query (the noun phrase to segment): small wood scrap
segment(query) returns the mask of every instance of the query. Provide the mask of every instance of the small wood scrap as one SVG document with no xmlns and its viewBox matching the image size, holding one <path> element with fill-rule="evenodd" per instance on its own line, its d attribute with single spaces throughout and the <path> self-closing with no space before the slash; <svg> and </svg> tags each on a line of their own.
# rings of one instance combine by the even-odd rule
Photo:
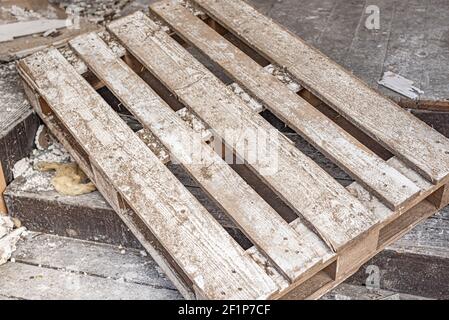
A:
<svg viewBox="0 0 449 320">
<path fill-rule="evenodd" d="M 53 36 L 53 37 L 59 34 L 59 31 L 55 28 L 51 29 L 50 29 L 45 32 L 44 32 L 42 36 L 44 37 L 48 37 Z"/>
<path fill-rule="evenodd" d="M 419 99 L 420 95 L 424 94 L 424 91 L 414 86 L 414 82 L 401 76 L 390 71 L 386 71 L 381 79 L 378 83 L 394 91 L 411 99 L 415 100 Z"/>
<path fill-rule="evenodd" d="M 2 164 L 0 161 L 0 216 L 3 215 L 7 214 L 7 210 L 5 201 L 4 200 L 4 196 L 3 196 L 7 186 L 6 181 L 6 179 L 3 172 Z"/>
<path fill-rule="evenodd" d="M 8 1 L 0 5 L 0 43 L 2 44 L 0 48 L 0 61 L 7 62 L 24 57 L 47 46 L 53 45 L 60 46 L 67 42 L 70 38 L 81 33 L 98 29 L 97 25 L 93 24 L 82 17 L 76 16 L 50 4 L 47 0 L 28 1 L 22 0 L 17 0 L 13 1 Z"/>
<path fill-rule="evenodd" d="M 27 36 L 37 34 L 44 34 L 44 37 L 48 37 L 49 35 L 48 31 L 66 28 L 71 26 L 67 20 L 63 19 L 55 20 L 42 19 L 40 20 L 30 21 L 13 23 L 2 25 L 0 25 L 0 43 L 14 40 L 15 38 Z"/>
</svg>

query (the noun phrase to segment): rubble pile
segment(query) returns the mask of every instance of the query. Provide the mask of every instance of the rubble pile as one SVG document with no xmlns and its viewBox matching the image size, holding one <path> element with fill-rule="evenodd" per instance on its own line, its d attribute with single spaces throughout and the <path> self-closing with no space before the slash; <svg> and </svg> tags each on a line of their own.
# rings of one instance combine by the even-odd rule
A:
<svg viewBox="0 0 449 320">
<path fill-rule="evenodd" d="M 73 15 L 78 14 L 79 16 L 87 18 L 91 22 L 101 24 L 112 20 L 117 18 L 121 16 L 121 12 L 124 7 L 131 1 L 129 0 L 101 0 L 97 1 L 81 0 L 49 0 L 51 4 L 58 6 L 64 10 L 69 14 Z"/>
</svg>

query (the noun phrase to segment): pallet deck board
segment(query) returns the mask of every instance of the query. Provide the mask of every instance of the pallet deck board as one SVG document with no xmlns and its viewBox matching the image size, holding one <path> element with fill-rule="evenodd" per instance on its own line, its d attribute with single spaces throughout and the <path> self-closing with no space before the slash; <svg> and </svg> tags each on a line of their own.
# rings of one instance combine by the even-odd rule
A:
<svg viewBox="0 0 449 320">
<path fill-rule="evenodd" d="M 402 121 L 376 141 L 364 141 L 362 136 L 353 131 L 359 127 L 374 138 L 378 138 L 326 98 L 347 85 L 324 81 L 324 85 L 300 78 L 291 61 L 296 55 L 288 51 L 281 58 L 268 56 L 256 39 L 251 42 L 245 38 L 252 30 L 240 35 L 242 21 L 222 22 L 227 13 L 212 14 L 209 7 L 222 6 L 243 13 L 249 21 L 259 14 L 241 1 L 198 1 L 210 15 L 236 35 L 230 43 L 225 29 L 208 17 L 197 18 L 174 2 L 163 1 L 154 5 L 152 19 L 141 11 L 110 23 L 106 28 L 123 47 L 119 56 L 95 33 L 85 34 L 72 40 L 64 58 L 56 49 L 45 50 L 21 61 L 18 65 L 31 104 L 50 129 L 72 155 L 127 226 L 161 266 L 184 296 L 190 299 L 256 298 L 260 299 L 317 298 L 345 280 L 367 261 L 421 221 L 449 202 L 446 169 L 447 157 L 440 153 L 434 162 L 423 167 L 419 152 L 425 149 L 431 154 L 439 149 L 431 142 L 436 132 L 387 102 L 392 118 Z M 357 181 L 345 187 L 299 148 L 278 127 L 263 118 L 268 116 L 264 108 L 269 109 L 280 122 L 293 128 L 319 153 Z M 167 166 L 170 159 L 181 166 L 189 178 L 249 239 L 246 244 L 233 239 L 221 220 L 216 218 Z M 116 112 L 112 103 L 104 101 L 96 91 L 100 82 L 140 124 L 135 133 Z M 299 61 L 306 77 L 320 64 L 334 72 L 340 68 L 307 46 L 304 51 L 315 58 L 316 65 Z M 394 135 L 409 128 L 402 126 L 410 117 L 415 134 L 429 138 L 425 145 L 407 147 L 407 138 Z M 272 65 L 305 85 L 294 93 L 289 86 L 264 68 L 265 62 Z M 243 93 L 265 107 L 256 110 L 247 104 L 246 99 L 227 85 L 233 81 L 242 87 Z M 282 47 L 291 48 L 283 40 L 293 36 L 275 24 L 271 30 Z M 380 99 L 342 71 L 341 76 L 358 84 L 354 91 Z M 198 120 L 199 131 L 178 110 L 185 107 Z M 252 49 L 268 58 L 261 66 L 250 58 Z M 383 129 L 391 125 L 390 119 L 371 119 L 372 125 Z M 84 67 L 81 72 L 70 65 L 71 49 Z M 396 150 L 384 143 L 393 135 L 400 145 Z M 142 126 L 154 143 L 144 143 L 140 130 Z M 342 125 L 333 118 L 341 115 L 347 117 L 348 125 Z M 449 143 L 443 136 L 437 136 L 442 149 Z M 262 26 L 271 25 L 272 21 L 261 18 Z M 222 70 L 212 70 L 210 63 L 218 65 Z M 289 61 L 291 65 L 283 65 L 279 59 Z M 171 157 L 158 157 L 161 151 Z M 303 45 L 299 38 L 291 42 Z M 163 27 L 167 21 L 171 30 Z M 237 37 L 247 43 L 246 48 Z"/>
<path fill-rule="evenodd" d="M 306 88 L 352 122 L 398 157 L 405 161 L 434 183 L 445 182 L 449 179 L 449 162 L 446 158 L 449 154 L 449 141 L 435 130 L 429 130 L 427 126 L 419 120 L 400 108 L 396 104 L 372 90 L 365 84 L 297 37 L 270 19 L 259 13 L 251 6 L 239 0 L 195 0 L 194 3 L 198 4 L 204 11 L 270 60 L 286 68 Z M 377 120 L 381 118 L 385 121 L 380 125 Z"/>
<path fill-rule="evenodd" d="M 257 162 L 249 164 L 276 192 L 313 226 L 327 244 L 337 251 L 378 223 L 361 204 L 340 185 L 312 161 L 292 145 L 290 141 L 280 134 L 259 115 L 250 111 L 241 99 L 236 96 L 218 79 L 157 25 L 142 13 L 137 13 L 111 23 L 108 28 L 136 58 L 189 107 L 242 159 L 248 160 L 247 154 L 239 154 L 245 142 L 244 134 L 261 134 L 266 142 L 266 149 L 261 151 L 247 150 L 258 156 Z M 290 173 L 292 171 L 297 174 L 294 178 Z M 297 197 L 298 192 L 303 197 Z"/>
<path fill-rule="evenodd" d="M 75 39 L 69 43 L 96 75 L 103 80 L 108 87 L 136 117 L 149 130 L 161 141 L 171 154 L 193 177 L 204 189 L 231 217 L 254 243 L 261 250 L 294 282 L 306 271 L 321 263 L 322 258 L 316 249 L 320 244 L 304 241 L 303 238 L 313 231 L 307 229 L 300 235 L 291 227 L 236 173 L 214 152 L 212 148 L 202 141 L 202 137 L 189 128 L 179 116 L 135 73 L 120 59 L 112 53 L 96 34 L 89 34 Z"/>
<path fill-rule="evenodd" d="M 278 290 L 272 282 L 252 260 L 245 256 L 244 252 L 198 202 L 149 150 L 75 70 L 69 64 L 55 48 L 45 53 L 40 53 L 21 61 L 22 66 L 32 75 L 39 92 L 84 148 L 97 168 L 93 172 L 102 172 L 143 219 L 164 246 L 178 261 L 184 270 L 196 283 L 201 294 L 213 298 L 252 298 L 269 297 Z M 139 196 L 134 192 L 139 189 Z"/>
<path fill-rule="evenodd" d="M 151 6 L 152 11 L 158 15 L 181 37 L 198 48 L 227 71 L 232 77 L 250 91 L 284 122 L 300 133 L 321 151 L 349 172 L 360 183 L 371 192 L 375 194 L 390 208 L 395 210 L 417 196 L 419 192 L 418 187 L 329 119 L 298 95 L 292 92 L 273 76 L 268 74 L 264 69 L 253 60 L 191 13 L 187 8 L 169 1 L 157 2 Z"/>
</svg>

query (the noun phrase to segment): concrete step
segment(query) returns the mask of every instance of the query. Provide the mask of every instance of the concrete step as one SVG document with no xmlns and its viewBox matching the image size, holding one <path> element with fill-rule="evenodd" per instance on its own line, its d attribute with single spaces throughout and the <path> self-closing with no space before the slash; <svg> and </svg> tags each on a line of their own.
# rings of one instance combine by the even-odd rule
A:
<svg viewBox="0 0 449 320">
<path fill-rule="evenodd" d="M 155 299 L 170 300 L 183 299 L 173 285 L 164 275 L 153 260 L 143 251 L 122 247 L 34 232 L 30 232 L 17 244 L 18 250 L 13 254 L 12 261 L 0 267 L 0 299 L 30 299 L 34 300 L 45 299 L 78 299 L 83 300 L 94 299 L 151 300 Z M 344 284 L 322 298 L 326 300 L 420 300 L 425 298 L 385 290 L 371 289 L 361 286 Z"/>
</svg>

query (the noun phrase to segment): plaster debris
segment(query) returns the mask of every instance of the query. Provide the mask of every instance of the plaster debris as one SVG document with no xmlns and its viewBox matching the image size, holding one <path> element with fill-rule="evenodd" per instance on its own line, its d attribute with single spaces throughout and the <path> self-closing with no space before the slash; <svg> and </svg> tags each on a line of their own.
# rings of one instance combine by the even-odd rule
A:
<svg viewBox="0 0 449 320">
<path fill-rule="evenodd" d="M 170 162 L 171 158 L 169 152 L 162 144 L 149 130 L 144 129 L 136 133 L 138 136 L 150 149 L 158 158 L 161 162 L 166 163 Z"/>
<path fill-rule="evenodd" d="M 14 165 L 13 172 L 14 179 L 16 179 L 22 176 L 27 176 L 32 173 L 32 169 L 33 171 L 29 158 L 24 158 L 19 161 Z"/>
<path fill-rule="evenodd" d="M 21 236 L 26 230 L 26 228 L 22 227 L 14 229 L 14 223 L 12 219 L 8 217 L 0 216 L 0 265 L 4 264 L 11 258 L 12 254 L 16 249 L 16 245 L 19 240 Z"/>
<path fill-rule="evenodd" d="M 401 76 L 390 71 L 386 71 L 381 79 L 378 83 L 396 92 L 409 98 L 417 101 L 421 94 L 424 94 L 424 91 L 414 86 L 414 82 Z"/>
<path fill-rule="evenodd" d="M 239 96 L 254 112 L 258 113 L 262 112 L 265 108 L 265 106 L 253 98 L 240 87 L 241 86 L 236 83 L 234 83 L 230 85 L 229 86 L 235 94 Z"/>
<path fill-rule="evenodd" d="M 10 15 L 16 20 L 19 21 L 25 21 L 36 20 L 45 18 L 50 19 L 56 19 L 57 17 L 55 10 L 50 10 L 55 8 L 48 7 L 52 9 L 46 11 L 46 15 L 42 15 L 41 13 L 26 9 L 16 5 L 12 5 L 10 8 L 6 7 L 1 7 L 1 11 Z"/>
<path fill-rule="evenodd" d="M 129 0 L 101 0 L 97 1 L 75 0 L 48 0 L 53 4 L 58 5 L 67 12 L 71 12 L 85 18 L 89 21 L 94 23 L 103 24 L 107 22 L 117 18 L 121 16 L 122 9 L 131 1 Z"/>
<path fill-rule="evenodd" d="M 201 119 L 200 119 L 189 110 L 186 108 L 182 108 L 184 109 L 179 110 L 176 112 L 181 118 L 183 120 L 196 132 L 201 134 L 202 140 L 206 142 L 211 142 L 212 138 L 213 140 L 213 135 L 210 129 L 209 130 Z"/>
<path fill-rule="evenodd" d="M 292 92 L 297 93 L 302 89 L 301 85 L 294 80 L 293 78 L 287 71 L 280 67 L 276 66 L 270 64 L 264 68 L 268 72 L 273 75 L 280 81 L 286 85 Z"/>
<path fill-rule="evenodd" d="M 38 149 L 33 150 L 31 156 L 18 161 L 13 168 L 13 174 L 15 179 L 21 178 L 25 181 L 22 187 L 23 191 L 30 191 L 41 192 L 54 191 L 55 189 L 51 182 L 53 174 L 48 172 L 40 172 L 37 167 L 39 163 L 57 163 L 66 164 L 72 161 L 71 157 L 59 143 L 49 136 L 46 136 L 48 144 L 45 148 L 42 142 L 42 136 L 45 132 L 47 128 L 41 127 L 36 136 L 36 140 L 40 140 L 36 144 Z"/>
<path fill-rule="evenodd" d="M 154 22 L 157 24 L 161 31 L 162 31 L 166 33 L 171 33 L 171 31 L 170 27 L 160 20 L 155 20 Z"/>
<path fill-rule="evenodd" d="M 188 0 L 180 0 L 179 3 L 183 6 L 190 10 L 192 14 L 198 17 L 206 17 L 206 16 L 205 12 L 204 12 L 196 7 L 197 6 L 192 5 Z"/>
<path fill-rule="evenodd" d="M 111 33 L 104 31 L 100 31 L 99 33 L 98 31 L 98 36 L 105 42 L 114 54 L 118 57 L 120 57 L 125 56 L 126 52 L 126 49 L 120 44 L 118 40 L 111 35 Z"/>
<path fill-rule="evenodd" d="M 49 143 L 48 136 L 46 132 L 47 130 L 45 126 L 44 125 L 40 125 L 37 131 L 35 138 L 35 144 L 37 149 L 43 151 L 49 148 Z"/>
<path fill-rule="evenodd" d="M 140 254 L 142 257 L 147 257 L 148 255 L 146 251 L 142 250 L 141 249 Z"/>
<path fill-rule="evenodd" d="M 34 169 L 37 163 L 42 162 L 48 162 L 67 163 L 72 161 L 70 154 L 66 151 L 62 145 L 55 141 L 53 141 L 46 150 L 33 150 L 31 157 L 30 158 Z"/>
<path fill-rule="evenodd" d="M 7 235 L 8 234 L 12 231 L 14 227 L 14 223 L 12 219 L 10 217 L 6 216 L 0 216 L 0 239 Z"/>
</svg>

